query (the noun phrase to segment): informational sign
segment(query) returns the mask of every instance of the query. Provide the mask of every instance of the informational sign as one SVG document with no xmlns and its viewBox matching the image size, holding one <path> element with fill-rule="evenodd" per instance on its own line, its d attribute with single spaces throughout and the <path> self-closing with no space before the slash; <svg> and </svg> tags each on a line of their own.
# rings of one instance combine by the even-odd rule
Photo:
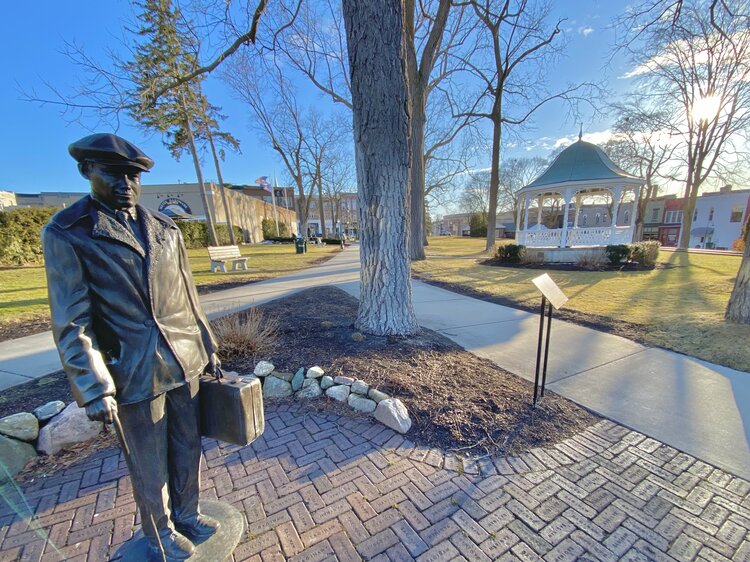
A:
<svg viewBox="0 0 750 562">
<path fill-rule="evenodd" d="M 531 280 L 534 284 L 552 305 L 558 310 L 569 300 L 568 298 L 549 275 L 546 273 Z"/>
<path fill-rule="evenodd" d="M 158 211 L 163 212 L 169 210 L 178 211 L 178 214 L 192 214 L 191 208 L 187 203 L 180 199 L 176 197 L 168 197 L 163 200 L 159 205 Z"/>
</svg>

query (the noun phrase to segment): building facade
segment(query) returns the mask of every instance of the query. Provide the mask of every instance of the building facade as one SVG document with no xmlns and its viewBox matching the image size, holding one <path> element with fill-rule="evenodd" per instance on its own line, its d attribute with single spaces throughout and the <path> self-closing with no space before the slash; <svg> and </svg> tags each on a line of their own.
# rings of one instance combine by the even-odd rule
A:
<svg viewBox="0 0 750 562">
<path fill-rule="evenodd" d="M 470 224 L 471 213 L 459 213 L 446 215 L 434 221 L 432 227 L 432 234 L 436 236 L 470 236 Z M 496 238 L 513 238 L 515 235 L 515 226 L 514 213 L 510 211 L 498 213 L 496 217 Z"/>
<path fill-rule="evenodd" d="M 742 226 L 750 208 L 750 189 L 738 190 L 734 191 L 731 186 L 724 186 L 719 191 L 706 193 L 697 198 L 695 210 L 691 227 L 689 246 L 693 248 L 706 248 L 731 249 L 734 241 L 741 237 Z"/>
<path fill-rule="evenodd" d="M 0 191 L 0 211 L 9 209 L 17 206 L 17 201 L 15 192 L 5 191 Z"/>
</svg>

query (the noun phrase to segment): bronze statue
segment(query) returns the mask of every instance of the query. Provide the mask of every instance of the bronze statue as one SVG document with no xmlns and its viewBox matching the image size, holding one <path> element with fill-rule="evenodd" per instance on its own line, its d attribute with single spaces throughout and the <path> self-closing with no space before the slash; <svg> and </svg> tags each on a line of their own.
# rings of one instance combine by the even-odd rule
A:
<svg viewBox="0 0 750 562">
<path fill-rule="evenodd" d="M 167 559 L 184 560 L 194 552 L 194 545 L 215 533 L 220 522 L 199 512 L 199 468 L 201 452 L 198 393 L 198 378 L 204 371 L 213 374 L 220 368 L 216 341 L 199 302 L 181 233 L 171 218 L 138 205 L 141 173 L 153 167 L 153 161 L 134 145 L 113 134 L 93 134 L 71 144 L 68 151 L 77 160 L 80 173 L 90 182 L 92 193 L 54 215 L 42 233 L 54 337 L 76 401 L 92 420 L 121 424 L 121 437 L 133 483 L 134 495 L 141 514 L 143 531 L 153 552 Z"/>
</svg>

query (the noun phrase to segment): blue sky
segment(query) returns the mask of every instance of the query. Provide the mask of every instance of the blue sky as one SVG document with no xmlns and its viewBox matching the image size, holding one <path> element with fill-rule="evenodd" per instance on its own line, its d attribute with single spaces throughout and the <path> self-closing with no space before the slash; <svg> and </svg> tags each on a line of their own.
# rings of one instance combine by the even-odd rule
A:
<svg viewBox="0 0 750 562">
<path fill-rule="evenodd" d="M 42 0 L 38 2 L 8 2 L 0 26 L 0 52 L 5 53 L 4 76 L 0 93 L 0 149 L 3 165 L 0 174 L 0 189 L 21 192 L 57 191 L 87 191 L 88 185 L 78 174 L 74 162 L 67 153 L 67 144 L 92 132 L 107 132 L 102 128 L 91 130 L 92 123 L 68 123 L 57 108 L 21 100 L 21 90 L 34 91 L 41 97 L 50 97 L 45 81 L 65 92 L 72 91 L 81 73 L 62 53 L 66 41 L 81 44 L 90 55 L 101 56 L 106 48 L 118 48 L 123 24 L 132 15 L 130 3 L 122 0 L 69 0 L 65 2 Z M 629 82 L 620 78 L 629 67 L 620 57 L 608 64 L 615 33 L 609 26 L 622 7 L 621 2 L 558 0 L 555 4 L 556 15 L 568 18 L 563 25 L 569 43 L 566 55 L 560 62 L 551 81 L 563 84 L 577 81 L 607 79 L 609 87 L 617 94 L 626 90 Z M 222 170 L 226 182 L 249 183 L 259 176 L 281 174 L 282 166 L 273 153 L 250 128 L 249 113 L 216 77 L 208 77 L 206 91 L 212 103 L 222 106 L 227 118 L 223 126 L 241 141 L 242 154 L 229 154 Z M 161 138 L 126 124 L 117 133 L 138 145 L 156 161 L 156 166 L 142 181 L 146 183 L 195 182 L 195 172 L 188 156 L 176 162 L 161 143 Z M 524 143 L 508 151 L 505 156 L 546 155 L 561 137 L 575 138 L 579 125 L 566 120 L 561 106 L 551 106 L 538 113 Z M 610 124 L 606 119 L 595 120 L 584 118 L 584 133 L 594 134 L 607 130 Z M 211 166 L 203 166 L 207 179 L 215 178 Z"/>
</svg>

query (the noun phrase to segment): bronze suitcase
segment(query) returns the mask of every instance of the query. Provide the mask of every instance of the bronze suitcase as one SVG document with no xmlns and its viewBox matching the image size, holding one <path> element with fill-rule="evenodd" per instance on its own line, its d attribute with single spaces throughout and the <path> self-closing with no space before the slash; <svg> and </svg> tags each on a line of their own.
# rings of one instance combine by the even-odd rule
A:
<svg viewBox="0 0 750 562">
<path fill-rule="evenodd" d="M 218 379 L 207 376 L 200 377 L 200 386 L 201 432 L 202 436 L 243 446 L 252 442 L 264 432 L 264 417 L 261 381 L 255 377 L 231 375 L 227 373 L 226 377 Z"/>
</svg>

